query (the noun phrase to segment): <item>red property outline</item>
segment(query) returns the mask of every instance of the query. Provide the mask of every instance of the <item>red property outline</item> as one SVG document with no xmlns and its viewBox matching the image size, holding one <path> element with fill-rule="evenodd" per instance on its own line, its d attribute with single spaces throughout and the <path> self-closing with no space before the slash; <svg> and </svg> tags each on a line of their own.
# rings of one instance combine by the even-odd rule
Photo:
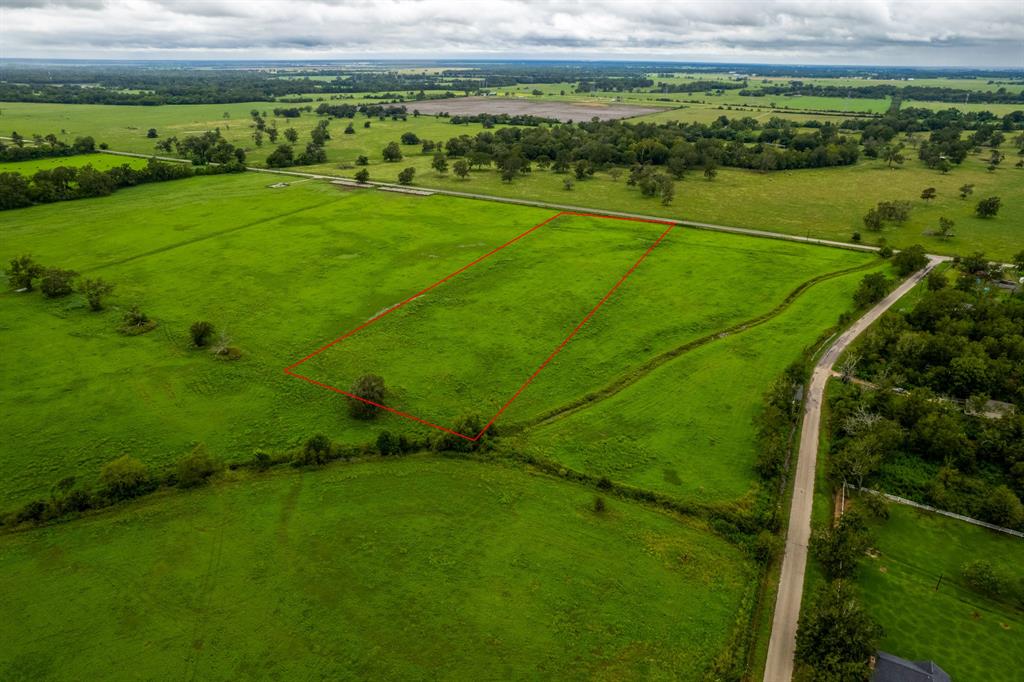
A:
<svg viewBox="0 0 1024 682">
<path fill-rule="evenodd" d="M 568 211 L 560 211 L 413 295 L 390 307 L 296 362 L 284 368 L 285 373 L 319 387 L 360 401 L 472 442 L 478 441 L 482 436 L 569 342 L 669 233 L 677 224 L 671 221 Z M 402 307 L 505 248 L 527 236 L 545 225 L 562 216 L 592 217 L 664 225 L 669 226 L 584 317 L 568 335 L 524 382 L 512 396 L 475 436 L 464 434 L 397 409 L 368 400 L 328 384 L 323 383 L 293 371 L 297 367 L 389 314 Z"/>
</svg>

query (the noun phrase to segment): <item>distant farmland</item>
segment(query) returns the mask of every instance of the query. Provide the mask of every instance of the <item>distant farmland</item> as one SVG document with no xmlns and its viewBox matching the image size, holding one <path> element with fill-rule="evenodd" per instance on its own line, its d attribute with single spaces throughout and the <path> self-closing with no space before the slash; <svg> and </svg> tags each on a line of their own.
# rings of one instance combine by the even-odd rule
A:
<svg viewBox="0 0 1024 682">
<path fill-rule="evenodd" d="M 589 102 L 539 101 L 514 98 L 484 97 L 467 97 L 449 99 L 425 101 L 409 105 L 423 114 L 447 113 L 453 115 L 500 114 L 517 115 L 529 115 L 566 121 L 590 120 L 594 117 L 605 120 L 635 117 L 664 111 L 665 107 L 644 106 L 614 103 L 610 104 Z"/>
</svg>

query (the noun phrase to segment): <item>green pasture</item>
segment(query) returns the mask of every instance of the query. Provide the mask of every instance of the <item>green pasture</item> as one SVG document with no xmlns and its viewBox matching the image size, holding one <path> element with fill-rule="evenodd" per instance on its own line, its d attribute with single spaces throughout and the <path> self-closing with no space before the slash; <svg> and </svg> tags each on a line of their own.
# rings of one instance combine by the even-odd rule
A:
<svg viewBox="0 0 1024 682">
<path fill-rule="evenodd" d="M 966 587 L 959 576 L 960 567 L 967 562 L 984 558 L 1017 577 L 1024 562 L 1024 540 L 930 513 L 894 504 L 889 506 L 890 518 L 873 528 L 878 557 L 865 558 L 858 579 L 868 609 L 886 630 L 882 645 L 883 650 L 914 660 L 933 659 L 956 680 L 990 681 L 1007 680 L 1009 672 L 1024 669 L 1024 613 L 1017 607 L 981 596 Z"/>
<path fill-rule="evenodd" d="M 82 154 L 63 157 L 46 158 L 17 162 L 0 162 L 0 173 L 9 172 L 18 173 L 29 176 L 41 170 L 50 170 L 58 166 L 71 167 L 79 167 L 90 165 L 97 170 L 105 170 L 127 164 L 134 168 L 140 168 L 145 167 L 147 160 L 133 157 L 121 157 L 113 155 L 98 153 L 92 154 Z"/>
<path fill-rule="evenodd" d="M 1007 259 L 1024 247 L 1024 171 L 1011 166 L 1016 158 L 1006 145 L 1007 160 L 993 173 L 986 170 L 988 154 L 972 155 L 947 175 L 929 169 L 914 158 L 891 170 L 882 160 L 864 160 L 852 166 L 765 173 L 740 169 L 720 168 L 714 181 L 708 181 L 696 170 L 675 183 L 675 201 L 666 208 L 655 198 L 644 198 L 638 189 L 601 172 L 588 180 L 576 181 L 572 175 L 537 169 L 506 184 L 493 169 L 474 171 L 465 181 L 450 173 L 441 175 L 430 168 L 431 155 L 412 154 L 396 164 L 373 161 L 369 167 L 371 179 L 394 183 L 401 168 L 411 166 L 418 169 L 414 185 L 551 202 L 566 205 L 634 212 L 646 215 L 738 226 L 823 239 L 850 241 L 853 232 L 861 232 L 863 243 L 878 244 L 883 240 L 897 248 L 921 243 L 929 252 L 953 255 L 981 251 L 992 257 Z M 880 234 L 865 231 L 862 216 L 879 202 L 898 199 L 912 202 L 911 218 L 903 226 L 888 225 Z M 976 201 L 993 194 L 1002 198 L 1002 209 L 996 218 L 984 219 L 974 216 Z M 955 220 L 955 236 L 944 240 L 929 234 L 937 229 L 939 216 Z M 332 163 L 309 168 L 318 172 L 354 175 L 354 170 L 337 170 Z M 974 193 L 967 201 L 959 198 L 959 187 L 965 184 L 974 184 Z M 920 199 L 921 191 L 929 186 L 937 189 L 937 197 L 930 201 Z M 575 183 L 570 191 L 563 188 L 566 177 Z"/>
<path fill-rule="evenodd" d="M 954 255 L 978 250 L 1005 260 L 1024 247 L 1024 171 L 1012 167 L 1017 157 L 1009 141 L 1004 144 L 1005 161 L 994 173 L 986 171 L 989 150 L 973 155 L 946 175 L 923 166 L 910 146 L 905 151 L 908 161 L 891 171 L 883 161 L 864 159 L 855 166 L 765 173 L 738 169 L 721 168 L 715 181 L 707 182 L 695 171 L 677 184 L 674 204 L 664 208 L 657 199 L 642 197 L 638 190 L 600 173 L 566 191 L 563 180 L 572 176 L 538 170 L 504 184 L 494 169 L 476 170 L 464 181 L 449 173 L 441 175 L 429 168 L 434 154 L 423 154 L 419 145 L 403 145 L 404 160 L 386 164 L 380 156 L 385 145 L 412 131 L 422 138 L 442 141 L 461 134 L 474 135 L 483 128 L 478 124 L 456 125 L 434 117 L 411 117 L 405 122 L 371 120 L 371 129 L 362 128 L 365 116 L 354 119 L 356 133 L 344 135 L 347 120 L 332 121 L 327 164 L 305 168 L 321 173 L 352 177 L 358 156 L 368 156 L 371 179 L 394 182 L 402 168 L 416 168 L 415 185 L 533 199 L 601 209 L 630 211 L 659 216 L 741 226 L 820 238 L 846 241 L 858 230 L 866 243 L 879 243 L 882 238 L 895 247 L 921 243 L 931 252 Z M 253 146 L 248 112 L 254 106 L 270 113 L 269 103 L 148 107 L 32 104 L 11 103 L 0 106 L 0 126 L 28 134 L 66 130 L 68 138 L 89 133 L 118 150 L 152 153 L 152 140 L 145 138 L 147 128 L 155 125 L 162 135 L 195 133 L 218 126 L 234 142 L 248 145 L 251 162 L 259 166 L 273 145 Z M 862 217 L 876 202 L 893 199 L 911 200 L 915 207 L 907 224 L 876 234 L 864 232 Z M 709 121 L 723 115 L 773 116 L 777 113 L 723 110 L 687 104 L 687 108 L 650 115 L 664 121 L 690 110 Z M 974 217 L 976 200 L 991 195 L 1001 196 L 1004 208 L 995 220 Z M 277 119 L 280 130 L 293 124 L 305 140 L 318 117 L 307 114 L 298 119 Z M 945 240 L 926 234 L 936 229 L 940 215 L 955 220 L 955 237 Z M 962 184 L 975 184 L 973 198 L 961 201 L 957 191 Z M 922 189 L 935 186 L 939 196 L 928 203 L 919 199 Z M 218 118 L 225 109 L 233 118 L 225 120 Z"/>
<path fill-rule="evenodd" d="M 12 504 L 41 493 L 65 475 L 94 477 L 102 463 L 127 452 L 154 466 L 167 465 L 200 442 L 221 459 L 248 459 L 259 447 L 276 452 L 300 443 L 318 431 L 349 442 L 372 442 L 380 428 L 404 429 L 412 423 L 397 419 L 372 425 L 350 421 L 342 399 L 284 374 L 282 369 L 337 334 L 466 263 L 466 243 L 501 243 L 552 212 L 448 199 L 421 199 L 341 190 L 327 183 L 303 182 L 284 189 L 267 189 L 268 176 L 250 174 L 193 179 L 126 189 L 108 197 L 34 207 L 6 213 L 0 235 L 5 260 L 27 252 L 46 265 L 65 267 L 113 282 L 117 288 L 101 313 L 89 313 L 80 295 L 54 300 L 7 290 L 0 294 L 0 325 L 8 351 L 0 354 L 5 418 L 3 498 Z M 208 320 L 225 332 L 244 355 L 236 362 L 219 361 L 205 351 L 191 349 L 187 328 L 196 320 Z M 117 332 L 124 310 L 137 304 L 160 325 L 147 335 L 132 337 Z"/>
<path fill-rule="evenodd" d="M 127 452 L 157 467 L 169 464 L 200 443 L 223 459 L 248 459 L 257 448 L 280 452 L 321 431 L 342 442 L 372 442 L 380 428 L 426 434 L 425 428 L 390 414 L 371 424 L 350 420 L 342 397 L 283 374 L 284 367 L 552 215 L 553 211 L 434 196 L 423 198 L 340 188 L 323 182 L 299 181 L 286 188 L 269 188 L 270 175 L 202 177 L 123 190 L 108 197 L 10 211 L 0 234 L 8 258 L 31 252 L 40 262 L 105 278 L 117 286 L 103 313 L 90 313 L 78 295 L 49 302 L 38 294 L 0 293 L 0 323 L 11 351 L 0 358 L 7 405 L 3 493 L 12 503 L 40 493 L 65 475 L 94 476 L 102 463 Z M 366 336 L 365 371 L 380 371 L 399 402 L 413 397 L 448 423 L 471 411 L 489 417 L 508 398 L 663 230 L 662 226 L 611 220 L 564 218 L 564 226 L 540 235 L 556 240 L 532 250 L 531 236 L 412 304 L 411 313 L 393 333 Z M 545 381 L 526 391 L 502 424 L 522 423 L 600 388 L 663 352 L 769 311 L 808 278 L 864 263 L 872 257 L 845 251 L 678 228 L 656 249 L 543 374 Z M 243 351 L 242 360 L 226 363 L 190 346 L 187 328 L 196 320 L 209 320 Z M 138 338 L 117 333 L 123 311 L 136 304 L 160 323 L 156 330 Z M 303 366 L 298 371 L 332 384 L 336 375 L 320 375 Z M 344 389 L 364 367 L 338 379 Z M 830 322 L 846 304 L 826 309 Z"/>
<path fill-rule="evenodd" d="M 838 314 L 852 307 L 852 294 L 865 272 L 861 270 L 821 281 L 809 287 L 787 307 L 759 325 L 717 338 L 682 354 L 611 395 L 603 396 L 534 427 L 522 437 L 523 447 L 540 456 L 556 459 L 576 469 L 693 502 L 710 503 L 736 500 L 750 492 L 756 477 L 753 467 L 756 455 L 754 418 L 762 406 L 763 394 L 778 376 L 837 321 Z M 546 376 L 540 375 L 536 388 L 544 389 Z"/>
<path fill-rule="evenodd" d="M 743 554 L 697 521 L 682 521 L 610 498 L 603 513 L 593 512 L 594 492 L 565 483 L 483 463 L 420 457 L 334 466 L 315 472 L 287 471 L 191 492 L 158 496 L 96 517 L 0 538 L 0 677 L 7 680 L 158 679 L 403 679 L 590 679 L 701 680 L 725 646 L 752 590 L 756 570 Z"/>
<path fill-rule="evenodd" d="M 173 136 L 180 138 L 218 128 L 227 140 L 247 150 L 247 163 L 261 166 L 269 153 L 286 141 L 283 134 L 286 129 L 294 128 L 300 137 L 294 147 L 299 154 L 310 140 L 310 132 L 323 117 L 304 111 L 299 118 L 274 117 L 272 109 L 311 106 L 315 109 L 319 101 L 299 104 L 259 102 L 222 104 L 143 106 L 39 104 L 35 103 L 0 103 L 0 134 L 9 135 L 12 130 L 24 135 L 54 133 L 62 140 L 70 141 L 79 136 L 92 135 L 97 143 L 106 142 L 112 150 L 156 155 L 155 145 L 160 139 Z M 481 124 L 451 125 L 448 120 L 434 117 L 413 117 L 414 102 L 409 102 L 408 121 L 381 120 L 358 115 L 353 119 L 332 119 L 329 131 L 332 138 L 325 147 L 334 168 L 340 162 L 353 163 L 359 154 L 380 160 L 383 147 L 406 132 L 415 132 L 420 138 L 444 141 L 460 134 L 474 135 L 483 129 Z M 268 125 L 275 122 L 281 136 L 275 145 L 264 134 L 262 146 L 257 147 L 252 136 L 255 129 L 249 113 L 254 109 L 263 113 Z M 331 100 L 321 94 L 324 101 L 330 104 L 377 103 L 381 100 L 347 99 Z M 147 138 L 149 128 L 155 128 L 160 136 L 156 139 Z M 355 133 L 347 136 L 344 131 L 351 120 Z M 408 148 L 420 152 L 419 145 Z M 368 119 L 372 127 L 363 127 Z"/>
<path fill-rule="evenodd" d="M 477 414 L 486 420 L 496 413 L 654 242 L 667 226 L 609 219 L 561 216 L 403 307 L 388 314 L 297 368 L 305 376 L 345 389 L 363 374 L 376 373 L 390 380 L 393 407 L 450 428 L 460 415 Z M 801 282 L 820 273 L 860 264 L 874 257 L 839 250 L 823 249 L 678 229 L 671 231 L 543 372 L 553 378 L 523 392 L 507 413 L 507 422 L 528 419 L 592 391 L 663 351 L 770 310 Z M 489 242 L 476 242 L 465 258 L 493 247 Z M 431 282 L 409 283 L 418 290 Z"/>
</svg>

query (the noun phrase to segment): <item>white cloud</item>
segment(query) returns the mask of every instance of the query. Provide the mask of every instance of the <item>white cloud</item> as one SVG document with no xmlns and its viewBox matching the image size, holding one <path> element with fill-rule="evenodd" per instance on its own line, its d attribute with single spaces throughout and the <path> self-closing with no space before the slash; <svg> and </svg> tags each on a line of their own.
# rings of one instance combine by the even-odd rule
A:
<svg viewBox="0 0 1024 682">
<path fill-rule="evenodd" d="M 756 61 L 810 63 L 954 65 L 1024 68 L 1024 1 L 998 0 L 970 2 L 863 0 L 836 1 L 754 0 L 731 2 L 632 2 L 552 0 L 542 2 L 439 0 L 0 0 L 0 57 L 103 58 L 435 58 L 486 57 Z"/>
</svg>

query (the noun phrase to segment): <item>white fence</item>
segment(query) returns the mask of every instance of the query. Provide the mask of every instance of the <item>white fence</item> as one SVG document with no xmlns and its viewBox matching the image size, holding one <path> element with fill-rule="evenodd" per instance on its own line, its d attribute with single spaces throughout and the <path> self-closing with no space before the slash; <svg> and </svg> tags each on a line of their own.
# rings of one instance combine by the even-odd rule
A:
<svg viewBox="0 0 1024 682">
<path fill-rule="evenodd" d="M 894 495 L 871 489 L 862 487 L 858 490 L 871 494 L 881 496 L 891 501 L 931 512 L 1003 533 L 1022 538 L 1024 538 L 1024 533 L 947 511 L 942 510 Z"/>
</svg>

